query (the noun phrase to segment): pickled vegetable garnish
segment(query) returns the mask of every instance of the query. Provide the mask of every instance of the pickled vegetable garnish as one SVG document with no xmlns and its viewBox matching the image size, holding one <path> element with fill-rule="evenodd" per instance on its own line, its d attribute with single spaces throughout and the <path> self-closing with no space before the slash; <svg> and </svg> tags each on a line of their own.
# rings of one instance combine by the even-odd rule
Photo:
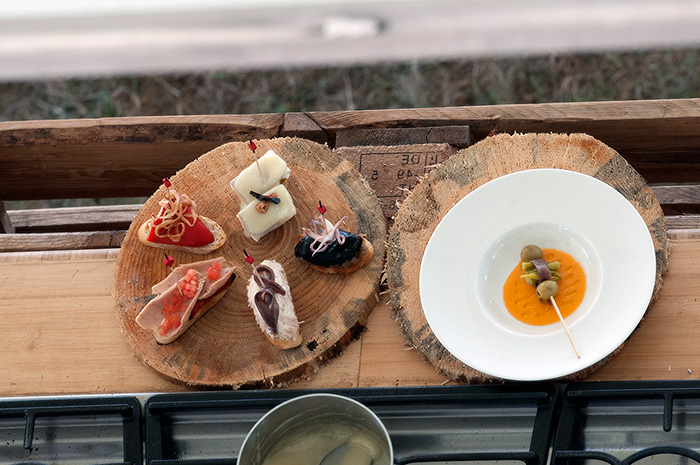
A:
<svg viewBox="0 0 700 465">
<path fill-rule="evenodd" d="M 559 320 L 548 299 L 551 295 L 543 294 L 547 299 L 541 299 L 537 294 L 537 284 L 533 281 L 529 283 L 522 278 L 524 262 L 521 261 L 512 271 L 506 281 L 503 288 L 503 297 L 506 308 L 513 317 L 524 323 L 539 326 L 555 323 Z M 542 252 L 542 257 L 550 266 L 554 265 L 556 269 L 552 271 L 552 282 L 557 285 L 556 301 L 561 312 L 564 317 L 572 314 L 580 304 L 583 299 L 586 288 L 586 278 L 582 267 L 572 256 L 560 250 L 544 248 Z M 554 279 L 555 273 L 559 277 Z"/>
</svg>

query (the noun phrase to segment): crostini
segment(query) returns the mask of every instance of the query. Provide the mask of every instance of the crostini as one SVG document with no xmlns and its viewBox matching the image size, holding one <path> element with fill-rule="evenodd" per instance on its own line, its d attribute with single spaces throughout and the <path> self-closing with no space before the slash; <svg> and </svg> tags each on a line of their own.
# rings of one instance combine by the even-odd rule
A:
<svg viewBox="0 0 700 465">
<path fill-rule="evenodd" d="M 349 274 L 369 264 L 374 252 L 372 245 L 366 238 L 341 230 L 340 226 L 345 218 L 341 218 L 336 224 L 332 223 L 321 214 L 311 221 L 311 228 L 302 228 L 303 234 L 296 245 L 294 251 L 296 257 L 301 258 L 308 262 L 311 268 L 324 273 Z"/>
<path fill-rule="evenodd" d="M 298 320 L 296 315 L 289 285 L 283 268 L 277 261 L 268 259 L 256 266 L 247 286 L 248 303 L 253 311 L 256 320 L 260 328 L 269 341 L 276 347 L 282 349 L 289 349 L 299 346 L 303 340 Z"/>
<path fill-rule="evenodd" d="M 236 268 L 227 265 L 222 256 L 214 259 L 202 261 L 176 267 L 164 280 L 154 285 L 151 290 L 158 295 L 148 303 L 136 317 L 136 322 L 143 328 L 152 331 L 157 342 L 161 344 L 171 343 L 179 337 L 211 308 L 222 299 L 236 276 Z"/>
<path fill-rule="evenodd" d="M 214 251 L 221 247 L 226 241 L 226 235 L 222 228 L 214 221 L 196 213 L 196 203 L 186 194 L 180 194 L 174 188 L 169 188 L 167 197 L 158 202 L 161 208 L 157 214 L 141 225 L 137 232 L 138 239 L 143 244 L 154 247 L 172 250 L 177 250 L 199 254 L 206 254 Z"/>
</svg>

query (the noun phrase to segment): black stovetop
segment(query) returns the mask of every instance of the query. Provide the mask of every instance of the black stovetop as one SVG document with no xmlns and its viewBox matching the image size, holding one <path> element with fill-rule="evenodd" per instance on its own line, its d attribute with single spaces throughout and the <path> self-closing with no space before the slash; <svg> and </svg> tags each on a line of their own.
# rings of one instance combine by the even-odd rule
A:
<svg viewBox="0 0 700 465">
<path fill-rule="evenodd" d="M 700 463 L 700 382 L 690 381 L 579 383 L 567 385 L 540 383 L 502 385 L 340 389 L 322 390 L 352 397 L 370 407 L 382 420 L 390 433 L 396 465 L 415 464 L 582 465 L 674 464 Z M 245 435 L 262 415 L 283 401 L 310 392 L 302 390 L 271 390 L 44 398 L 0 399 L 0 464 L 113 465 L 221 465 L 234 464 Z"/>
</svg>

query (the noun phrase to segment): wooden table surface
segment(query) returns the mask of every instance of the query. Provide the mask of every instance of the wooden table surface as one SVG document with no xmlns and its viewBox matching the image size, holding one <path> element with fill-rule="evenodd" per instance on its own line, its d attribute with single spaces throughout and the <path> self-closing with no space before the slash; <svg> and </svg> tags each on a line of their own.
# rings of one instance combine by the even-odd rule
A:
<svg viewBox="0 0 700 465">
<path fill-rule="evenodd" d="M 111 289 L 118 249 L 72 252 L 0 253 L 0 295 L 3 335 L 0 339 L 0 364 L 4 371 L 0 385 L 0 396 L 168 392 L 188 390 L 187 386 L 179 385 L 165 379 L 139 362 L 119 330 Z M 700 235 L 679 236 L 671 240 L 670 267 L 660 296 L 619 354 L 603 367 L 591 375 L 587 380 L 700 379 L 700 346 L 697 342 L 697 329 L 700 325 Z M 303 379 L 287 385 L 292 388 L 378 387 L 439 385 L 448 382 L 418 352 L 405 344 L 397 323 L 392 319 L 390 307 L 382 302 L 372 310 L 367 329 L 359 340 L 352 342 L 342 354 Z"/>
</svg>

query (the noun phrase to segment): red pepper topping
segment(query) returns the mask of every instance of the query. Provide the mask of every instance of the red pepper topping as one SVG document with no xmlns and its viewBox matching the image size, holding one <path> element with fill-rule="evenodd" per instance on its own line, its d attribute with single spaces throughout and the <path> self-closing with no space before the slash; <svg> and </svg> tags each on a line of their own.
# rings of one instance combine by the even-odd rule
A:
<svg viewBox="0 0 700 465">
<path fill-rule="evenodd" d="M 175 242 L 168 237 L 160 237 L 156 235 L 156 226 L 162 222 L 161 218 L 156 218 L 153 222 L 153 226 L 150 230 L 147 239 L 150 242 L 176 245 L 190 247 L 198 247 L 212 243 L 215 240 L 213 235 L 200 218 L 197 218 L 193 226 L 186 226 L 182 222 L 178 227 L 184 228 L 184 233 L 178 242 Z M 190 215 L 190 206 L 185 211 L 185 215 Z"/>
</svg>

